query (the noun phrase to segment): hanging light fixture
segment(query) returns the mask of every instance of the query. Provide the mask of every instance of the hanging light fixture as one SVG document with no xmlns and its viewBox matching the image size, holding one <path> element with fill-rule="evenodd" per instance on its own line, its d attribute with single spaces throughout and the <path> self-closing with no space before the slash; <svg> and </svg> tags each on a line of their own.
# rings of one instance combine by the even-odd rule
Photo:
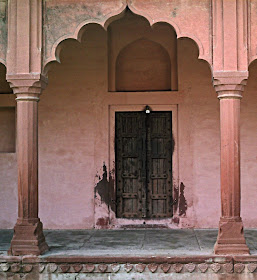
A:
<svg viewBox="0 0 257 280">
<path fill-rule="evenodd" d="M 151 110 L 150 106 L 146 105 L 145 109 L 145 113 L 148 114 L 152 113 L 151 112 Z"/>
</svg>

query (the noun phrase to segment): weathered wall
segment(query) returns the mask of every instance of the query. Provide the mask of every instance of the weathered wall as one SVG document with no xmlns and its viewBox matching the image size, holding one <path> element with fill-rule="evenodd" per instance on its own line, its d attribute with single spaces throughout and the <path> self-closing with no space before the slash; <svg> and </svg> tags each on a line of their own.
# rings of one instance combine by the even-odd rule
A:
<svg viewBox="0 0 257 280">
<path fill-rule="evenodd" d="M 3 153 L 14 153 L 15 151 L 15 124 L 16 120 L 15 111 L 15 107 L 8 106 L 5 107 L 0 107 L 0 130 L 4 132 L 5 132 L 2 136 L 0 140 L 0 152 Z"/>
<path fill-rule="evenodd" d="M 86 2 L 82 0 L 44 0 L 44 28 L 43 32 L 44 40 L 44 52 L 43 65 L 59 59 L 58 53 L 56 49 L 60 42 L 68 38 L 81 39 L 81 29 L 85 24 L 92 23 L 98 23 L 106 27 L 113 19 L 113 17 L 119 16 L 127 6 L 136 14 L 141 15 L 147 18 L 151 25 L 157 22 L 166 22 L 172 25 L 176 30 L 178 37 L 188 37 L 193 39 L 197 42 L 199 49 L 199 56 L 211 64 L 212 60 L 211 40 L 210 39 L 212 27 L 210 18 L 211 10 L 211 1 L 204 0 L 198 1 L 196 6 L 195 1 L 181 0 L 169 0 L 165 1 L 147 0 L 110 0 L 106 1 L 96 0 L 91 0 Z"/>
<path fill-rule="evenodd" d="M 12 228 L 17 218 L 18 213 L 17 208 L 17 170 L 16 157 L 16 153 L 0 153 L 0 214 L 0 221 L 1 219 L 0 226 L 2 228 Z M 15 96 L 10 94 L 0 94 L 0 107 L 11 107 L 15 106 Z M 0 139 L 4 138 L 3 134 L 7 131 L 0 130 Z"/>
<path fill-rule="evenodd" d="M 49 73 L 49 85 L 42 95 L 39 108 L 39 190 L 40 216 L 45 228 L 92 228 L 94 224 L 94 187 L 102 179 L 104 162 L 109 170 L 114 166 L 108 166 L 109 160 L 109 130 L 108 115 L 109 105 L 121 104 L 178 104 L 178 130 L 179 142 L 177 143 L 179 150 L 179 184 L 184 192 L 185 201 L 181 200 L 181 212 L 185 217 L 180 216 L 179 227 L 217 227 L 220 215 L 219 160 L 219 104 L 211 82 L 211 74 L 207 63 L 197 60 L 198 50 L 194 43 L 188 39 L 178 39 L 178 63 L 179 91 L 171 93 L 111 93 L 107 91 L 107 71 L 108 67 L 107 58 L 107 34 L 100 26 L 89 26 L 82 45 L 75 41 L 66 41 L 63 46 L 61 54 L 62 64 L 53 66 Z M 246 227 L 257 227 L 254 201 L 257 199 L 255 178 L 256 172 L 256 160 L 257 154 L 255 134 L 257 124 L 256 119 L 257 98 L 255 88 L 254 74 L 257 70 L 257 66 L 251 65 L 251 75 L 242 104 L 242 213 Z M 15 154 L 10 155 L 0 154 L 0 163 L 1 192 L 0 201 L 0 228 L 12 228 L 17 217 L 16 212 L 17 203 Z"/>
<path fill-rule="evenodd" d="M 0 62 L 4 64 L 6 63 L 6 59 L 7 43 L 7 4 L 8 6 L 7 0 L 0 0 Z"/>
<path fill-rule="evenodd" d="M 247 86 L 243 94 L 242 104 L 241 109 L 241 184 L 242 212 L 242 217 L 244 221 L 246 227 L 257 227 L 256 214 L 257 214 L 256 207 L 257 192 L 256 191 L 257 184 L 256 180 L 257 168 L 257 141 L 256 137 L 257 127 L 257 86 L 256 82 L 257 66 L 257 62 L 255 61 L 250 65 L 249 70 L 250 74 Z"/>
</svg>

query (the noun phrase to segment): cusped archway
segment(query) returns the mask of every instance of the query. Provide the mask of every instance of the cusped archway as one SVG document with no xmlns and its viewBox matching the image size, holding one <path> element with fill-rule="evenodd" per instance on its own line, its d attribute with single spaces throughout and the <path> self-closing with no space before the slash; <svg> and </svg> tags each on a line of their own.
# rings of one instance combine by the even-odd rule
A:
<svg viewBox="0 0 257 280">
<path fill-rule="evenodd" d="M 77 40 L 81 43 L 81 40 L 84 35 L 84 31 L 86 26 L 92 24 L 97 24 L 107 30 L 111 24 L 123 18 L 127 11 L 128 11 L 135 15 L 144 19 L 153 30 L 159 24 L 166 24 L 170 26 L 175 32 L 178 38 L 184 38 L 184 37 L 192 39 L 196 44 L 199 51 L 199 59 L 202 59 L 206 61 L 210 64 L 209 57 L 204 54 L 204 49 L 201 41 L 193 34 L 189 34 L 185 32 L 182 32 L 183 26 L 179 26 L 174 22 L 169 19 L 152 20 L 147 14 L 141 13 L 138 10 L 134 9 L 132 4 L 128 4 L 130 5 L 125 5 L 117 11 L 117 14 L 109 13 L 111 14 L 107 15 L 103 21 L 86 19 L 76 26 L 78 27 L 72 32 L 67 33 L 60 37 L 54 42 L 46 42 L 46 44 L 51 43 L 52 46 L 50 50 L 50 54 L 47 55 L 47 57 L 44 57 L 43 64 L 43 72 L 46 76 L 52 62 L 60 62 L 59 56 L 61 48 L 62 43 L 68 39 L 73 39 Z"/>
</svg>

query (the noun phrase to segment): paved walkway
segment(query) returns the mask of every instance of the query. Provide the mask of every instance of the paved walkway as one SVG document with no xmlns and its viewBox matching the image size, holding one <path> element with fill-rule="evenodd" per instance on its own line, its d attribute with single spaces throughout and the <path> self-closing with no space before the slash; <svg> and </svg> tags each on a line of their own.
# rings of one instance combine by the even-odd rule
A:
<svg viewBox="0 0 257 280">
<path fill-rule="evenodd" d="M 213 254 L 213 247 L 215 243 L 217 235 L 217 230 L 187 229 L 178 230 L 170 229 L 139 229 L 135 230 L 44 230 L 47 242 L 51 250 L 41 257 L 58 256 L 62 255 L 69 256 L 118 256 L 122 255 L 131 256 L 152 256 L 157 255 L 162 256 L 204 256 Z M 5 256 L 10 245 L 13 230 L 0 230 L 0 255 Z M 246 239 L 252 255 L 257 255 L 257 229 L 245 230 Z"/>
</svg>

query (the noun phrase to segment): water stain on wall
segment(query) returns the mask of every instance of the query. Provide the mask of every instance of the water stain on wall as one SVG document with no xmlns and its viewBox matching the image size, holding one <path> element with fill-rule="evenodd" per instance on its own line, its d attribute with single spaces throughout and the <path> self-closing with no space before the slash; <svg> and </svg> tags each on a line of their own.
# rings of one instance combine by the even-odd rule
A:
<svg viewBox="0 0 257 280">
<path fill-rule="evenodd" d="M 173 212 L 176 213 L 178 208 L 179 194 L 179 190 L 178 185 L 177 187 L 174 183 L 173 190 L 173 206 L 174 204 L 173 208 Z"/>
<path fill-rule="evenodd" d="M 99 181 L 96 185 L 95 188 L 95 194 L 98 193 L 101 199 L 101 203 L 105 203 L 108 207 L 110 209 L 114 212 L 116 211 L 115 202 L 115 195 L 114 180 L 112 176 L 113 172 L 111 172 L 108 174 L 106 165 L 104 163 L 103 166 L 103 172 L 102 179 L 99 175 Z"/>
<path fill-rule="evenodd" d="M 99 218 L 96 223 L 97 226 L 103 229 L 104 229 L 108 228 L 109 222 L 109 217 L 102 217 L 104 218 Z"/>
<path fill-rule="evenodd" d="M 180 187 L 179 204 L 178 203 L 179 209 L 179 216 L 186 216 L 186 212 L 188 208 L 187 202 L 184 194 L 185 186 L 183 183 L 184 182 L 181 182 Z"/>
</svg>

